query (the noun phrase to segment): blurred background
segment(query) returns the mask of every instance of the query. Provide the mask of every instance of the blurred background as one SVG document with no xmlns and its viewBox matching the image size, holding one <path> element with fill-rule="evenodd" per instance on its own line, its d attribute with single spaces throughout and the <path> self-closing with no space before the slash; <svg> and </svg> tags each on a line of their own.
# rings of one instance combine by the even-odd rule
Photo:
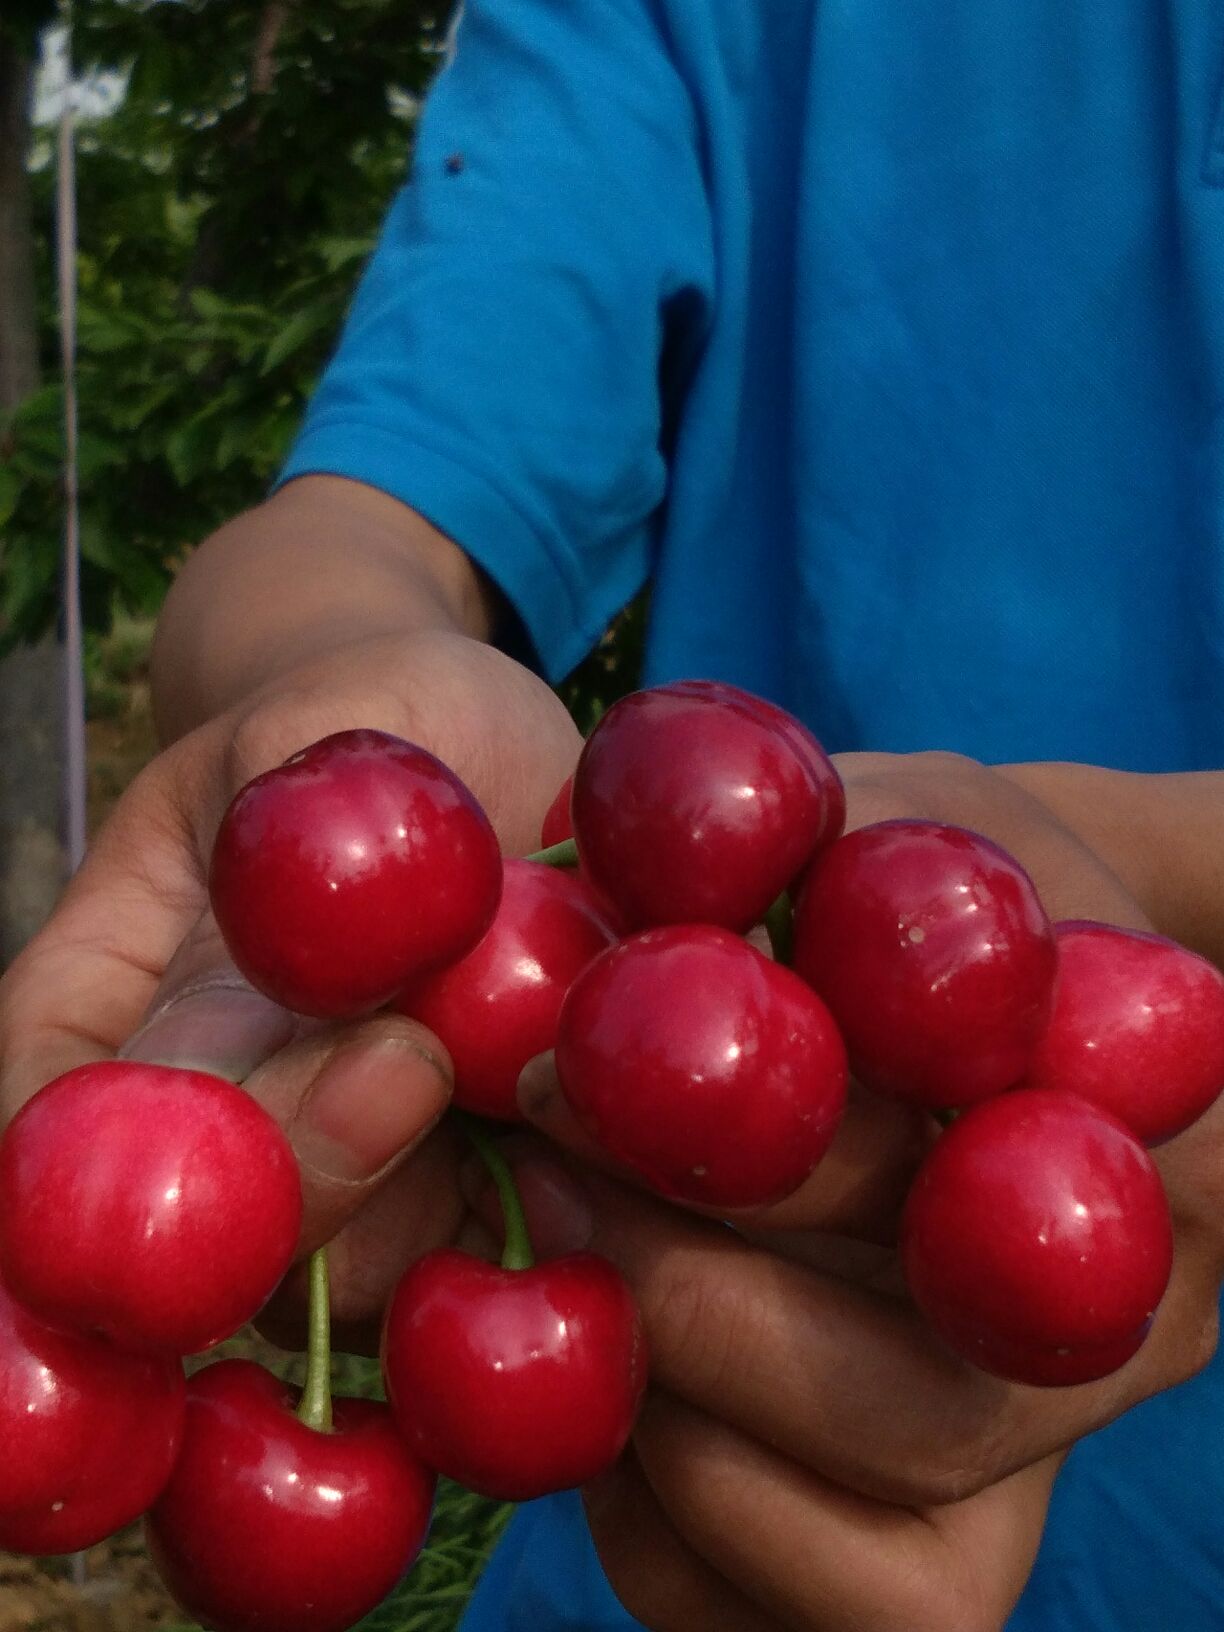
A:
<svg viewBox="0 0 1224 1632">
<path fill-rule="evenodd" d="M 133 775 L 156 750 L 148 706 L 147 658 L 155 616 L 173 572 L 200 537 L 266 492 L 329 350 L 384 211 L 410 160 L 414 117 L 444 48 L 449 7 L 412 0 L 78 0 L 71 16 L 59 0 L 0 0 L 0 967 L 13 957 L 50 910 L 65 878 L 66 719 L 61 570 L 64 531 L 65 405 L 56 256 L 56 205 L 66 177 L 58 152 L 66 104 L 74 125 L 81 578 L 89 831 L 95 830 Z M 135 1531 L 77 1561 L 0 1559 L 0 1632 L 104 1632 L 183 1624 L 156 1584 Z M 403 1591 L 369 1624 L 402 1632 L 450 1632 L 506 1513 L 456 1491 L 445 1492 L 432 1546 Z M 633 681 L 642 612 L 634 608 L 561 691 L 584 729 Z M 377 1388 L 373 1366 L 345 1362 L 353 1389 Z"/>
</svg>

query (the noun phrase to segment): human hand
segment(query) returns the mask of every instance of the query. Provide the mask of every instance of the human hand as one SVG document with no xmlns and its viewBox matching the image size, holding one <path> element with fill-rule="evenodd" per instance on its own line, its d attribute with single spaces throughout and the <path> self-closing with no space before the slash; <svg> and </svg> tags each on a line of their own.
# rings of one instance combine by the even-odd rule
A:
<svg viewBox="0 0 1224 1632">
<path fill-rule="evenodd" d="M 587 1496 L 591 1528 L 612 1583 L 633 1613 L 656 1632 L 699 1625 L 720 1632 L 762 1632 L 776 1627 L 991 1632 L 1004 1622 L 1031 1569 L 1055 1472 L 1067 1447 L 1141 1400 L 1193 1374 L 1212 1353 L 1224 1252 L 1221 1106 L 1157 1152 L 1178 1236 L 1173 1278 L 1149 1336 L 1134 1361 L 1098 1383 L 1054 1391 L 1022 1387 L 981 1373 L 947 1351 L 906 1299 L 894 1252 L 898 1214 L 912 1173 L 935 1129 L 923 1113 L 859 1091 L 831 1150 L 807 1184 L 774 1209 L 736 1218 L 734 1232 L 586 1171 L 561 1173 L 536 1150 L 519 1165 L 536 1233 L 545 1251 L 593 1245 L 623 1268 L 642 1304 L 651 1351 L 654 1391 L 626 1459 Z M 1010 777 L 949 755 L 843 757 L 851 826 L 898 816 L 922 816 L 972 827 L 1006 846 L 1029 868 L 1052 917 L 1090 917 L 1144 929 L 1145 913 L 1101 859 Z M 523 1106 L 538 1128 L 588 1162 L 606 1166 L 576 1129 L 545 1060 L 524 1076 Z"/>
<path fill-rule="evenodd" d="M 422 744 L 448 763 L 482 800 L 507 853 L 534 849 L 541 815 L 577 757 L 579 739 L 561 704 L 543 683 L 499 652 L 458 634 L 431 630 L 336 649 L 294 668 L 168 748 L 135 780 L 96 842 L 53 918 L 0 980 L 0 1127 L 40 1085 L 73 1066 L 114 1054 L 206 1069 L 239 1081 L 287 1128 L 303 1171 L 305 1208 L 302 1251 L 336 1236 L 332 1263 L 338 1323 L 374 1322 L 407 1258 L 453 1236 L 463 1210 L 454 1183 L 455 1146 L 442 1131 L 427 1139 L 450 1099 L 450 1067 L 444 1051 L 421 1026 L 388 1013 L 341 1026 L 301 1020 L 254 993 L 230 963 L 207 908 L 206 875 L 212 840 L 227 802 L 244 782 L 322 736 L 357 725 L 383 729 Z M 293 1317 L 293 1288 L 280 1304 Z"/>
</svg>

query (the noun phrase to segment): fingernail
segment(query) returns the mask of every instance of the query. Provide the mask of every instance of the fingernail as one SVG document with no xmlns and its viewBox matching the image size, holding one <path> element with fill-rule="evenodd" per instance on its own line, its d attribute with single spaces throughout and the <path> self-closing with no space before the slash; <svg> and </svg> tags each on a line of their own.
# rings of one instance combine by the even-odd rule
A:
<svg viewBox="0 0 1224 1632">
<path fill-rule="evenodd" d="M 440 1063 L 411 1037 L 395 1036 L 342 1044 L 325 1059 L 289 1131 L 299 1160 L 319 1173 L 347 1182 L 366 1182 L 378 1175 L 435 1125 L 449 1101 L 451 1082 Z"/>
<path fill-rule="evenodd" d="M 299 1019 L 228 975 L 189 986 L 167 999 L 119 1051 L 122 1058 L 208 1072 L 238 1082 L 248 1076 L 256 1067 L 299 1034 Z"/>
<path fill-rule="evenodd" d="M 594 1235 L 594 1216 L 587 1194 L 576 1178 L 552 1160 L 532 1152 L 512 1160 L 512 1170 L 537 1257 L 548 1258 L 588 1248 Z M 502 1211 L 497 1189 L 479 1157 L 468 1161 L 460 1171 L 459 1181 L 462 1194 L 478 1217 L 492 1228 L 502 1229 Z"/>
</svg>

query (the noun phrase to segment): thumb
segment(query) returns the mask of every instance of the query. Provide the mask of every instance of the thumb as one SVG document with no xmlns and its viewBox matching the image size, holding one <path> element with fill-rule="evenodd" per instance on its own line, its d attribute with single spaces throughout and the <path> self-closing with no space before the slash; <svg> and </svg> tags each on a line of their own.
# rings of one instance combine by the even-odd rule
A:
<svg viewBox="0 0 1224 1632">
<path fill-rule="evenodd" d="M 278 1050 L 298 1038 L 320 1029 L 322 1024 L 293 1014 L 258 993 L 240 974 L 227 953 L 212 915 L 206 912 L 177 948 L 151 1001 L 141 1026 L 118 1051 L 121 1058 L 203 1071 L 240 1083 Z"/>
<path fill-rule="evenodd" d="M 282 1125 L 294 1149 L 302 1174 L 304 1209 L 302 1247 L 307 1251 L 333 1236 L 437 1123 L 449 1102 L 452 1082 L 451 1064 L 442 1045 L 417 1022 L 389 1013 L 341 1024 L 302 1018 L 276 1005 L 249 986 L 227 956 L 216 925 L 206 913 L 175 953 L 141 1026 L 119 1052 L 122 1058 L 208 1072 L 240 1083 Z"/>
</svg>

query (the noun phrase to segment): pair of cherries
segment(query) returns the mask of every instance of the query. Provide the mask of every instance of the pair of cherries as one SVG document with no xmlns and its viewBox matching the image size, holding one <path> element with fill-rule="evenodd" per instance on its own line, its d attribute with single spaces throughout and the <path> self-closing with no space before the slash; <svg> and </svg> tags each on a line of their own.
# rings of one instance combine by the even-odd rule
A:
<svg viewBox="0 0 1224 1632">
<path fill-rule="evenodd" d="M 0 1490 L 0 1547 L 45 1555 L 89 1547 L 146 1512 L 152 1554 L 179 1600 L 210 1627 L 325 1632 L 349 1626 L 390 1591 L 418 1554 L 428 1527 L 435 1478 L 408 1449 L 384 1405 L 338 1400 L 331 1432 L 265 1369 L 245 1361 L 223 1361 L 184 1381 L 182 1356 L 210 1349 L 258 1313 L 289 1267 L 300 1233 L 302 1204 L 297 1165 L 282 1130 L 241 1088 L 202 1073 L 112 1060 L 71 1071 L 39 1092 L 15 1118 L 0 1144 L 0 1439 L 6 1450 Z"/>
</svg>

